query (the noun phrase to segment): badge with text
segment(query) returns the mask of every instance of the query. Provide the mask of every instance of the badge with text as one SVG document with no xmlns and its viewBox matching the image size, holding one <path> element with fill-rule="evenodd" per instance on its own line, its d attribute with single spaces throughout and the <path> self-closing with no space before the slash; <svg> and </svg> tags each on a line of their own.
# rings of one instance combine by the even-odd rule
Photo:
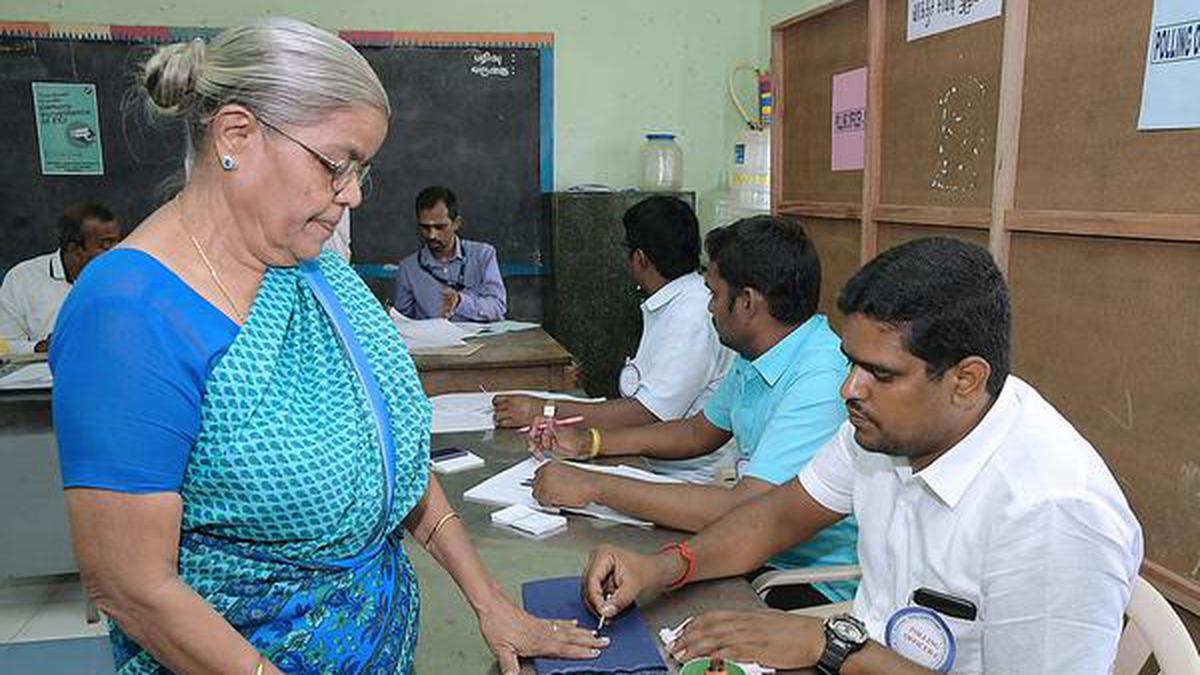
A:
<svg viewBox="0 0 1200 675">
<path fill-rule="evenodd" d="M 948 672 L 953 665 L 956 653 L 956 645 L 954 635 L 945 622 L 936 612 L 922 607 L 909 606 L 898 610 L 888 621 L 886 628 L 886 643 L 888 648 L 905 658 L 927 668 L 943 673 Z"/>
</svg>

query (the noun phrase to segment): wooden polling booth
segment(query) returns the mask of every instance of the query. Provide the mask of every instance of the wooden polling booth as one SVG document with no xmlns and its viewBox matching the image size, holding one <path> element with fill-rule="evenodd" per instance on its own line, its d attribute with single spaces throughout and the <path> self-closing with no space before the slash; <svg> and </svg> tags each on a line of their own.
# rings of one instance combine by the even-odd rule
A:
<svg viewBox="0 0 1200 675">
<path fill-rule="evenodd" d="M 443 184 L 457 192 L 464 221 L 462 235 L 494 244 L 509 292 L 510 317 L 541 321 L 547 237 L 543 223 L 542 194 L 553 187 L 553 35 L 548 33 L 399 33 L 349 30 L 338 34 L 356 47 L 372 65 L 387 90 L 393 110 L 388 137 L 372 162 L 371 180 L 364 202 L 352 215 L 353 263 L 381 298 L 390 297 L 394 263 L 419 247 L 413 204 L 418 191 L 429 184 Z M 0 224 L 6 239 L 0 250 L 0 274 L 21 260 L 55 249 L 55 225 L 65 206 L 86 200 L 106 204 L 128 228 L 137 224 L 172 195 L 182 168 L 183 136 L 179 126 L 150 127 L 131 100 L 137 68 L 160 44 L 214 36 L 221 29 L 0 22 L 0 125 L 0 152 L 7 160 L 0 170 Z M 42 175 L 31 85 L 35 82 L 94 83 L 104 167 L 102 175 Z"/>
<path fill-rule="evenodd" d="M 1096 447 L 1114 471 L 1147 536 L 1143 574 L 1180 609 L 1194 637 L 1200 636 L 1200 393 L 1194 373 L 1200 370 L 1200 199 L 1193 168 L 1200 162 L 1200 130 L 1137 131 L 1153 6 L 1152 0 L 1006 0 L 1001 16 L 909 42 L 906 0 L 841 0 L 774 26 L 772 63 L 777 107 L 772 143 L 780 151 L 772 168 L 773 209 L 800 217 L 820 249 L 825 267 L 822 307 L 839 324 L 834 301 L 839 286 L 876 252 L 924 235 L 953 236 L 987 246 L 1009 278 L 1014 314 L 1014 372 L 1038 388 Z M 868 65 L 864 169 L 860 171 L 831 171 L 831 76 Z"/>
</svg>

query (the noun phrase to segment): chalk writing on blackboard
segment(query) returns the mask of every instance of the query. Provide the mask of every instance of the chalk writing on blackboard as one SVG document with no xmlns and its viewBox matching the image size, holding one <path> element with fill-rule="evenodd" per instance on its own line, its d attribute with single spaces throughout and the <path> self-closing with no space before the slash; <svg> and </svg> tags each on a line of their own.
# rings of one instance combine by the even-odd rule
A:
<svg viewBox="0 0 1200 675">
<path fill-rule="evenodd" d="M 482 78 L 497 77 L 507 78 L 515 74 L 515 59 L 511 59 L 509 64 L 505 64 L 503 55 L 488 51 L 483 51 L 473 55 L 472 60 L 474 65 L 470 68 L 470 72 Z"/>
</svg>

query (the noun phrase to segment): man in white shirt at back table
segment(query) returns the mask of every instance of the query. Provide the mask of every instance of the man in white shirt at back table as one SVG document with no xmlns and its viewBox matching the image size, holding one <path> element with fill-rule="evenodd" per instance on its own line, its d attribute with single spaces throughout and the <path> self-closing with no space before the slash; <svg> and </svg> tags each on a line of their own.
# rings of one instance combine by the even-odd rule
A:
<svg viewBox="0 0 1200 675">
<path fill-rule="evenodd" d="M 858 554 L 863 573 L 852 613 L 821 620 L 782 613 L 711 612 L 694 618 L 669 647 L 677 659 L 714 655 L 781 668 L 813 667 L 822 674 L 869 675 L 949 672 L 976 675 L 1098 675 L 1112 670 L 1126 606 L 1143 555 L 1142 531 L 1111 473 L 1091 445 L 1029 385 L 1009 373 L 1010 311 L 1005 281 L 986 250 L 954 239 L 921 239 L 883 253 L 857 273 L 842 291 L 838 306 L 847 317 L 841 342 L 852 367 L 842 387 L 850 420 L 793 480 L 733 511 L 692 538 L 652 556 L 604 546 L 592 554 L 585 575 L 585 597 L 594 610 L 610 617 L 642 593 L 699 580 L 740 574 L 853 512 L 859 527 Z"/>
<path fill-rule="evenodd" d="M 556 418 L 583 416 L 585 427 L 621 428 L 686 418 L 699 413 L 720 384 L 733 359 L 734 353 L 721 344 L 707 309 L 710 295 L 699 270 L 701 245 L 698 222 L 692 208 L 676 197 L 652 196 L 633 206 L 624 214 L 625 244 L 631 278 L 648 297 L 642 304 L 643 329 L 636 355 L 623 368 L 618 385 L 623 398 L 597 403 L 556 402 Z M 698 458 L 679 460 L 644 460 L 651 470 L 693 482 L 711 483 L 719 470 L 732 463 L 731 444 L 717 451 Z M 543 413 L 544 400 L 526 396 L 498 396 L 493 399 L 497 427 L 522 427 Z"/>
<path fill-rule="evenodd" d="M 90 261 L 120 241 L 120 226 L 111 212 L 100 204 L 83 204 L 67 208 L 58 222 L 59 250 L 19 262 L 9 270 L 0 286 L 0 341 L 7 343 L 10 352 L 18 354 L 43 353 L 48 350 L 50 339 L 59 310 L 74 281 Z"/>
</svg>

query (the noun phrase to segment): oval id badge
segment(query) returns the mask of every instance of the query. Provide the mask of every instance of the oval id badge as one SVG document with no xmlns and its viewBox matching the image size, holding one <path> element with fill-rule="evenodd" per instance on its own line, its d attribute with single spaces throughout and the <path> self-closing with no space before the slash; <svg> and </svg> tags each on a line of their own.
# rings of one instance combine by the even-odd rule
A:
<svg viewBox="0 0 1200 675">
<path fill-rule="evenodd" d="M 627 359 L 625 365 L 620 372 L 618 381 L 620 394 L 626 398 L 631 398 L 636 394 L 640 387 L 641 383 L 641 374 L 636 364 L 631 360 Z"/>
<path fill-rule="evenodd" d="M 886 628 L 886 643 L 889 648 L 905 658 L 927 668 L 943 673 L 949 672 L 954 663 L 956 652 L 956 643 L 953 633 L 942 618 L 935 612 L 924 607 L 910 606 L 896 611 L 888 621 Z"/>
</svg>

